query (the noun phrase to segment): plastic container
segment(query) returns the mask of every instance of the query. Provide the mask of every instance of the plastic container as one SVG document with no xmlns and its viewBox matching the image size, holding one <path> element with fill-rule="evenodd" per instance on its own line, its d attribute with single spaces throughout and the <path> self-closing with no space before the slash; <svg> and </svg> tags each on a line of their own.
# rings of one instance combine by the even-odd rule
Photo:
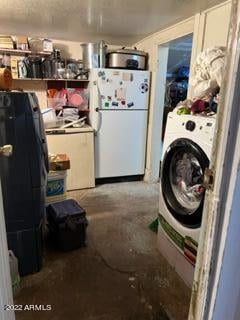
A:
<svg viewBox="0 0 240 320">
<path fill-rule="evenodd" d="M 44 128 L 46 129 L 50 129 L 59 128 L 64 125 L 64 121 L 63 119 L 59 119 L 58 117 L 57 121 L 54 121 L 50 122 L 52 121 L 46 122 L 44 124 Z"/>
<path fill-rule="evenodd" d="M 15 256 L 13 251 L 11 250 L 9 250 L 9 258 L 10 270 L 12 285 L 13 294 L 16 294 L 20 288 L 20 277 L 18 269 L 18 260 L 16 256 Z"/>
<path fill-rule="evenodd" d="M 86 217 L 86 213 L 84 209 L 78 204 L 78 202 L 72 199 L 67 200 L 58 202 L 52 204 L 47 207 L 47 212 L 48 226 L 52 240 L 59 249 L 64 251 L 68 251 L 76 249 L 82 247 L 86 245 L 86 228 L 88 224 Z"/>
<path fill-rule="evenodd" d="M 66 183 L 67 175 L 66 170 L 63 170 L 59 171 L 50 171 L 48 174 L 47 184 L 46 197 L 46 201 L 49 202 L 65 199 L 66 195 Z"/>
<path fill-rule="evenodd" d="M 43 121 L 46 122 L 53 121 L 57 121 L 57 117 L 54 109 L 52 108 L 44 108 L 46 109 L 42 109 L 41 112 L 43 117 Z"/>
<path fill-rule="evenodd" d="M 48 100 L 48 107 L 52 108 L 56 110 L 62 110 L 65 105 L 67 105 L 67 99 L 63 97 L 64 98 L 50 98 L 46 99 Z"/>
<path fill-rule="evenodd" d="M 52 108 L 45 108 L 47 109 L 42 109 L 41 111 L 43 119 L 45 129 L 58 127 L 59 126 L 58 123 L 59 122 L 57 117 L 56 114 L 55 110 Z"/>
<path fill-rule="evenodd" d="M 87 89 L 77 88 L 69 88 L 68 90 L 67 88 L 67 93 L 68 105 L 74 107 L 78 108 L 78 109 L 83 111 L 88 109 L 89 92 Z"/>
</svg>

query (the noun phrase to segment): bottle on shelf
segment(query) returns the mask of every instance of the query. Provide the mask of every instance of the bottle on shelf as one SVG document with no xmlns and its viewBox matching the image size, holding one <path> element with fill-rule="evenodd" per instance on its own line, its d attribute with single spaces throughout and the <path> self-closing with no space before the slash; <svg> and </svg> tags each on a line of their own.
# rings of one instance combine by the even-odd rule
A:
<svg viewBox="0 0 240 320">
<path fill-rule="evenodd" d="M 64 61 L 61 57 L 61 53 L 59 49 L 54 49 L 53 53 L 52 66 L 52 74 L 53 78 L 57 79 L 60 78 L 64 78 L 65 76 L 65 65 Z"/>
</svg>

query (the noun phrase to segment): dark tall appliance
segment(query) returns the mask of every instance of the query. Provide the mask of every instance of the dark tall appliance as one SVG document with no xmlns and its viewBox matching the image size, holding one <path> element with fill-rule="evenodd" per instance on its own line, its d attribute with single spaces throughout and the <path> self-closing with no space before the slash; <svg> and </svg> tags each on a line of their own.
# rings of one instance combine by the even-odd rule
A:
<svg viewBox="0 0 240 320">
<path fill-rule="evenodd" d="M 12 144 L 13 148 L 13 154 L 9 157 L 0 157 L 0 169 L 5 215 L 8 244 L 9 249 L 13 250 L 19 261 L 19 269 L 20 275 L 24 275 L 36 272 L 40 270 L 42 265 L 42 231 L 45 206 L 45 192 L 48 167 L 48 157 L 47 146 L 41 113 L 35 93 L 11 92 L 0 92 L 0 145 Z"/>
</svg>

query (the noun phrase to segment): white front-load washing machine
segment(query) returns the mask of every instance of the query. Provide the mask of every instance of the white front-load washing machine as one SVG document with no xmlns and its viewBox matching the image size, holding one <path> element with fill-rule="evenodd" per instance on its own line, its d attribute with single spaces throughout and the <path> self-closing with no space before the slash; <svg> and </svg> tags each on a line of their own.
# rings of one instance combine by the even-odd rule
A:
<svg viewBox="0 0 240 320">
<path fill-rule="evenodd" d="M 163 232 L 186 259 L 194 265 L 196 261 L 197 249 L 200 231 L 202 216 L 205 191 L 203 185 L 204 170 L 209 166 L 213 145 L 213 140 L 215 129 L 215 124 L 216 118 L 197 115 L 181 115 L 171 112 L 168 116 L 163 147 L 163 153 L 161 167 L 160 190 L 159 217 L 160 224 L 159 229 L 159 233 Z"/>
</svg>

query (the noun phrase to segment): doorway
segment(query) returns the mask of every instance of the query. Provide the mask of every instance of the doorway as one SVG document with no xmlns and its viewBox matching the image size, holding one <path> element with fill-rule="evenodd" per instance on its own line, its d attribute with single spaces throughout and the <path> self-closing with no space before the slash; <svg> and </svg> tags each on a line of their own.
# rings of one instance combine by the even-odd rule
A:
<svg viewBox="0 0 240 320">
<path fill-rule="evenodd" d="M 193 37 L 192 33 L 173 40 L 159 46 L 158 51 L 158 66 L 157 77 L 158 89 L 156 93 L 155 102 L 156 104 L 161 106 L 162 121 L 161 138 L 160 145 L 161 143 L 161 156 L 162 154 L 162 147 L 166 125 L 168 113 L 172 111 L 176 107 L 179 102 L 184 100 L 187 98 L 188 90 L 188 85 L 190 65 L 192 49 Z"/>
</svg>

